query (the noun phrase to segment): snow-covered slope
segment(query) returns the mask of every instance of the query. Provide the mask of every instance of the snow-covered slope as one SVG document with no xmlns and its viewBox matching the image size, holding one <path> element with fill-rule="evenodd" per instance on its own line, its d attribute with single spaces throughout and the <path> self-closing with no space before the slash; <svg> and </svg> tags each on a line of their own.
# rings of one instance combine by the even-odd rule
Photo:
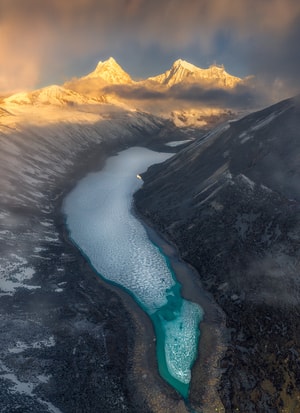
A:
<svg viewBox="0 0 300 413">
<path fill-rule="evenodd" d="M 147 79 L 169 87 L 179 83 L 195 83 L 206 84 L 210 86 L 225 88 L 233 88 L 243 80 L 239 78 L 231 75 L 226 72 L 223 66 L 212 65 L 207 69 L 200 68 L 184 60 L 180 59 L 173 63 L 172 67 L 164 73 Z"/>
<path fill-rule="evenodd" d="M 162 125 L 159 120 L 149 115 L 133 111 L 128 112 L 116 106 L 101 104 L 89 106 L 85 105 L 73 107 L 64 106 L 60 107 L 53 105 L 45 106 L 15 105 L 8 102 L 5 107 L 7 115 L 1 117 L 0 126 L 1 139 L 0 144 L 0 187 L 6 189 L 1 201 L 10 205 L 14 199 L 19 206 L 31 204 L 38 201 L 39 184 L 43 184 L 46 177 L 48 189 L 50 189 L 52 177 L 63 176 L 80 152 L 92 145 L 102 142 L 135 137 L 138 130 L 142 130 L 146 133 L 158 129 Z M 18 174 L 18 179 L 14 178 Z M 9 185 L 5 184 L 9 181 Z"/>
<path fill-rule="evenodd" d="M 4 99 L 4 103 L 9 104 L 30 104 L 37 105 L 41 104 L 54 105 L 66 105 L 95 104 L 106 100 L 102 97 L 89 97 L 84 95 L 57 85 L 50 85 L 52 86 L 45 87 L 32 92 L 23 92 L 17 93 L 8 97 L 9 98 Z"/>
<path fill-rule="evenodd" d="M 127 332 L 129 319 L 118 315 L 121 304 L 117 298 L 113 298 L 116 309 L 111 310 L 109 294 L 86 268 L 83 276 L 80 267 L 83 263 L 63 237 L 63 231 L 59 231 L 60 196 L 73 185 L 81 174 L 86 172 L 93 165 L 100 167 L 104 157 L 105 151 L 135 142 L 158 133 L 163 125 L 162 121 L 152 116 L 105 104 L 67 106 L 15 104 L 8 101 L 0 109 L 0 330 L 0 412 L 9 412 L 58 413 L 81 411 L 93 411 L 96 404 L 106 411 L 133 411 L 124 392 L 126 377 Z M 121 332 L 125 344 L 112 344 Z M 118 334 L 112 332 L 117 324 Z"/>
</svg>

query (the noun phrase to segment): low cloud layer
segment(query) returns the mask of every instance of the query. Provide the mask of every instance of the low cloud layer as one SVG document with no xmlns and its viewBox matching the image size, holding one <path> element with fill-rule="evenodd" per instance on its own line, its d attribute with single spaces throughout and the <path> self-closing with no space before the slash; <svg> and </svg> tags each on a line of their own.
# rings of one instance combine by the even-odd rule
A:
<svg viewBox="0 0 300 413">
<path fill-rule="evenodd" d="M 237 109 L 237 108 L 246 109 L 256 108 L 262 104 L 266 103 L 266 96 L 258 92 L 255 88 L 245 85 L 237 85 L 234 89 L 211 88 L 196 84 L 187 86 L 178 84 L 168 89 L 151 89 L 146 86 L 115 85 L 104 88 L 104 93 L 113 94 L 120 98 L 138 101 L 147 101 L 151 100 L 165 102 L 163 101 L 175 102 L 175 101 L 183 103 L 188 102 L 197 106 L 206 106 Z"/>
<path fill-rule="evenodd" d="M 135 50 L 138 57 L 134 62 L 151 60 L 157 63 L 157 73 L 167 69 L 160 66 L 159 55 L 166 53 L 181 57 L 187 49 L 194 55 L 193 63 L 200 65 L 201 56 L 216 57 L 221 64 L 225 59 L 228 70 L 234 73 L 234 67 L 242 66 L 248 74 L 253 74 L 268 82 L 270 86 L 284 91 L 292 91 L 300 86 L 298 73 L 300 69 L 299 43 L 300 2 L 296 0 L 189 0 L 183 2 L 179 0 L 81 0 L 1 0 L 0 7 L 0 92 L 36 87 L 41 82 L 65 79 L 78 73 L 71 73 L 71 63 L 102 59 L 102 54 L 110 54 L 118 58 L 118 54 L 122 56 L 122 63 L 130 73 L 132 61 L 127 57 L 126 50 Z M 232 62 L 232 67 L 228 67 L 228 63 Z"/>
</svg>

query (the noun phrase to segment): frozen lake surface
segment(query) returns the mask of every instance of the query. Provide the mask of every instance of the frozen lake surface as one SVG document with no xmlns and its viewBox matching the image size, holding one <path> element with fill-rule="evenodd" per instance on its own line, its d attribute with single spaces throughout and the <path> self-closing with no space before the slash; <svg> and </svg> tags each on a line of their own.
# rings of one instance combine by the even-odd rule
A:
<svg viewBox="0 0 300 413">
<path fill-rule="evenodd" d="M 159 249 L 150 241 L 143 225 L 132 213 L 132 194 L 143 184 L 137 175 L 145 171 L 150 165 L 162 162 L 173 154 L 155 152 L 145 148 L 133 147 L 109 158 L 104 168 L 99 172 L 90 174 L 83 178 L 66 198 L 63 206 L 70 237 L 88 259 L 96 271 L 108 281 L 119 285 L 130 293 L 153 321 L 157 337 L 157 356 L 161 375 L 185 397 L 187 396 L 191 375 L 191 367 L 197 355 L 200 322 L 203 314 L 199 306 L 182 298 L 180 292 L 181 288 L 170 268 L 169 262 Z"/>
</svg>

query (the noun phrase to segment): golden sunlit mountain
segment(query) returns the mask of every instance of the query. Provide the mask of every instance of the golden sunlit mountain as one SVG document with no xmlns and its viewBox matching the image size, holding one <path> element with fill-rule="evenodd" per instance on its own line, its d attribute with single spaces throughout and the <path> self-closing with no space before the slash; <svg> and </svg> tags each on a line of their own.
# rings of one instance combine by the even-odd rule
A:
<svg viewBox="0 0 300 413">
<path fill-rule="evenodd" d="M 223 65 L 219 66 L 214 64 L 207 69 L 200 68 L 184 60 L 180 59 L 175 61 L 170 70 L 168 70 L 164 73 L 147 79 L 170 87 L 176 84 L 185 82 L 190 83 L 196 83 L 207 84 L 213 87 L 229 88 L 233 88 L 243 80 L 239 78 L 231 75 L 226 72 Z"/>
<path fill-rule="evenodd" d="M 36 90 L 32 92 L 22 92 L 14 94 L 3 100 L 7 104 L 30 104 L 34 105 L 45 104 L 57 105 L 74 104 L 90 104 L 102 102 L 105 100 L 101 97 L 97 98 L 90 97 L 84 95 L 57 85 L 52 85 L 47 87 Z"/>
<path fill-rule="evenodd" d="M 246 84 L 248 79 L 241 79 L 226 72 L 224 66 L 213 65 L 206 69 L 200 68 L 180 58 L 174 62 L 170 69 L 159 75 L 138 81 L 134 81 L 128 73 L 111 56 L 108 60 L 99 62 L 95 70 L 83 77 L 74 79 L 65 83 L 64 87 L 97 99 L 101 98 L 113 104 L 121 103 L 171 119 L 178 126 L 210 127 L 219 122 L 234 116 L 236 111 L 232 107 L 232 98 L 237 95 L 237 88 Z"/>
<path fill-rule="evenodd" d="M 98 80 L 100 85 L 108 84 L 113 85 L 124 84 L 131 85 L 147 85 L 154 87 L 158 85 L 169 87 L 179 84 L 200 84 L 203 86 L 218 88 L 232 88 L 241 83 L 243 80 L 226 72 L 223 65 L 212 65 L 206 69 L 200 68 L 184 60 L 180 59 L 176 60 L 170 69 L 163 73 L 153 77 L 138 81 L 133 81 L 131 77 L 116 61 L 112 56 L 104 62 L 100 61 L 94 71 L 85 76 L 66 83 L 76 87 L 76 82 L 82 83 L 83 81 Z"/>
<path fill-rule="evenodd" d="M 236 77 L 226 72 L 223 66 L 212 65 L 205 70 L 181 59 L 175 61 L 170 69 L 159 75 L 135 82 L 128 73 L 111 56 L 108 60 L 99 62 L 94 71 L 80 78 L 73 78 L 62 86 L 52 85 L 35 91 L 18 93 L 4 99 L 5 104 L 30 105 L 74 105 L 102 103 L 112 104 L 153 113 L 171 120 L 178 126 L 191 126 L 207 128 L 227 119 L 236 116 L 236 106 L 240 111 L 239 98 L 240 88 L 246 88 L 247 80 Z M 245 102 L 245 90 L 243 89 L 242 98 Z"/>
<path fill-rule="evenodd" d="M 133 82 L 129 74 L 124 71 L 123 69 L 116 61 L 112 56 L 109 59 L 103 62 L 101 60 L 98 64 L 95 70 L 83 78 L 86 79 L 101 78 L 109 84 L 129 84 Z"/>
</svg>

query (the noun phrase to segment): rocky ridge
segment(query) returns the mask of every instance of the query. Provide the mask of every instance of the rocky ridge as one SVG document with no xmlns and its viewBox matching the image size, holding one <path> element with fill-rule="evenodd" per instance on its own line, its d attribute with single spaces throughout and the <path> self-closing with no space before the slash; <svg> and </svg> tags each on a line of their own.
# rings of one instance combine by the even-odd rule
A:
<svg viewBox="0 0 300 413">
<path fill-rule="evenodd" d="M 299 98 L 287 100 L 237 121 L 225 124 L 191 144 L 165 163 L 151 168 L 143 177 L 145 184 L 135 197 L 136 205 L 139 213 L 151 220 L 158 229 L 177 245 L 183 258 L 197 268 L 203 284 L 213 295 L 226 314 L 226 322 L 230 337 L 227 353 L 219 363 L 224 370 L 219 391 L 226 412 L 239 411 L 245 413 L 282 413 L 300 410 L 300 338 L 299 334 L 300 294 L 299 272 L 300 268 L 300 165 L 299 161 L 300 141 L 299 135 L 300 103 Z"/>
</svg>

